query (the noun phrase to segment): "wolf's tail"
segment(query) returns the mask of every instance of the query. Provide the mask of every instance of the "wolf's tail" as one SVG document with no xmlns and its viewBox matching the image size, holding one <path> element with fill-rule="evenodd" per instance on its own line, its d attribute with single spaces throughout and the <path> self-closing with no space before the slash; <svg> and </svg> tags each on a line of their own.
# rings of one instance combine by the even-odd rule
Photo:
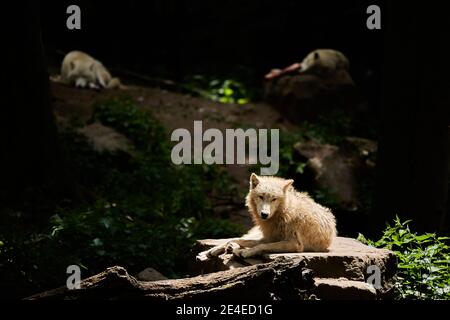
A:
<svg viewBox="0 0 450 320">
<path fill-rule="evenodd" d="M 111 78 L 111 79 L 107 85 L 106 88 L 109 89 L 119 89 L 124 90 L 128 89 L 128 86 L 123 85 L 120 80 L 119 78 Z"/>
</svg>

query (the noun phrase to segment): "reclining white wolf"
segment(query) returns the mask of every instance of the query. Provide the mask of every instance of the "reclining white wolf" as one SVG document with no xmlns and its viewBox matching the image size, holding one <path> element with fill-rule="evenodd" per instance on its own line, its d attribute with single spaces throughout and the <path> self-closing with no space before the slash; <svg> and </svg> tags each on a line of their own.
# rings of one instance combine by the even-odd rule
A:
<svg viewBox="0 0 450 320">
<path fill-rule="evenodd" d="M 329 209 L 318 204 L 305 193 L 299 193 L 292 187 L 293 181 L 280 178 L 267 176 L 259 176 L 252 174 L 250 180 L 250 190 L 246 199 L 246 203 L 255 225 L 245 236 L 232 240 L 226 244 L 218 246 L 199 254 L 198 259 L 203 260 L 210 256 L 216 256 L 230 251 L 236 256 L 246 258 L 267 253 L 291 253 L 309 251 L 322 252 L 327 251 L 337 233 L 335 218 Z"/>
<path fill-rule="evenodd" d="M 112 77 L 108 70 L 104 66 L 101 62 L 95 59 L 91 56 L 81 51 L 73 51 L 68 53 L 63 60 L 61 68 L 61 76 L 54 79 L 56 81 L 82 88 L 98 89 L 107 88 L 105 89 L 121 88 L 125 88 L 121 83 L 119 79 Z"/>
</svg>

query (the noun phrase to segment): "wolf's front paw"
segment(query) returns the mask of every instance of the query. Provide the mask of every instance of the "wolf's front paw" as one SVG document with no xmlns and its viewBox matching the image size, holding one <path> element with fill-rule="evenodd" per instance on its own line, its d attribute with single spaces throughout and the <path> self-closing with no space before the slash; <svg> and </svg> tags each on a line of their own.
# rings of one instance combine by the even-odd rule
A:
<svg viewBox="0 0 450 320">
<path fill-rule="evenodd" d="M 226 245 L 218 245 L 220 246 L 216 246 L 208 250 L 201 252 L 198 255 L 197 253 L 196 260 L 199 261 L 206 261 L 213 257 L 214 257 L 218 256 L 226 251 Z"/>
<path fill-rule="evenodd" d="M 215 247 L 214 247 L 207 251 L 207 255 L 211 257 L 213 257 L 218 256 L 226 251 L 226 245 L 220 245 Z"/>
<path fill-rule="evenodd" d="M 237 249 L 233 250 L 233 254 L 238 257 L 245 258 L 247 258 L 255 256 L 259 254 L 260 253 L 252 248 L 248 248 L 250 249 Z"/>
<path fill-rule="evenodd" d="M 206 251 L 204 251 L 197 254 L 196 259 L 198 261 L 207 261 L 209 259 L 208 252 Z"/>
<path fill-rule="evenodd" d="M 89 88 L 93 90 L 100 90 L 101 88 L 96 84 L 92 82 L 89 82 Z"/>
<path fill-rule="evenodd" d="M 225 251 L 227 253 L 234 253 L 234 251 L 240 249 L 241 247 L 238 243 L 234 242 L 229 242 L 226 244 Z"/>
<path fill-rule="evenodd" d="M 214 247 L 211 249 L 207 251 L 209 256 L 218 256 L 224 253 L 233 253 L 236 249 L 240 248 L 239 244 L 235 243 L 237 242 L 230 241 L 228 243 Z"/>
</svg>

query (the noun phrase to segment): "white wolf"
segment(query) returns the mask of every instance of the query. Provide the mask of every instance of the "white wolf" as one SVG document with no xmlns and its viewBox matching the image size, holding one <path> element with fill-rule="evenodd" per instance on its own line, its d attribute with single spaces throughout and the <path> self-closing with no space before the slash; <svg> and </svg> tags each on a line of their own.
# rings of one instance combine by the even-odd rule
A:
<svg viewBox="0 0 450 320">
<path fill-rule="evenodd" d="M 312 74 L 334 83 L 343 85 L 348 84 L 354 84 L 354 83 L 349 73 L 350 65 L 348 58 L 341 52 L 333 49 L 316 49 L 308 54 L 301 63 L 295 63 L 283 69 L 274 69 L 266 75 L 266 79 L 270 80 L 284 74 L 288 73 L 297 72 L 301 74 Z"/>
<path fill-rule="evenodd" d="M 72 51 L 66 55 L 62 63 L 60 77 L 55 79 L 56 80 L 68 84 L 83 88 L 100 89 L 105 88 L 109 89 L 116 88 L 124 88 L 119 79 L 112 77 L 108 70 L 104 67 L 102 63 L 84 52 L 78 51 Z"/>
<path fill-rule="evenodd" d="M 322 252 L 328 249 L 337 233 L 335 217 L 329 209 L 318 204 L 305 193 L 299 193 L 292 187 L 293 181 L 275 177 L 265 176 L 259 176 L 252 174 L 250 180 L 250 190 L 246 199 L 246 204 L 254 222 L 255 226 L 250 232 L 241 238 L 234 239 L 224 245 L 220 245 L 200 254 L 199 260 L 206 256 L 215 256 L 227 251 L 232 251 L 234 255 L 246 258 L 267 253 L 282 253 L 310 251 Z"/>
</svg>

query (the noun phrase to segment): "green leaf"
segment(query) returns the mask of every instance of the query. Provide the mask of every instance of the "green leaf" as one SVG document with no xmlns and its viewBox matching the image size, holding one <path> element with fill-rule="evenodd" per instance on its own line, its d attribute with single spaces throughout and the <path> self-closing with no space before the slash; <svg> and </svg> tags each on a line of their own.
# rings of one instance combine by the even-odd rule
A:
<svg viewBox="0 0 450 320">
<path fill-rule="evenodd" d="M 96 247 L 103 246 L 103 241 L 101 239 L 97 238 L 96 238 L 92 241 L 92 245 Z"/>
<path fill-rule="evenodd" d="M 307 163 L 300 163 L 297 165 L 296 172 L 296 173 L 303 174 L 304 172 L 305 167 L 306 169 Z"/>
<path fill-rule="evenodd" d="M 450 292 L 441 289 L 449 286 L 450 276 L 450 270 L 449 266 L 450 258 L 450 251 L 447 242 L 449 237 L 438 237 L 434 234 L 430 233 L 419 235 L 410 231 L 408 223 L 411 221 L 402 222 L 399 217 L 395 218 L 393 227 L 388 224 L 381 238 L 375 242 L 376 246 L 388 248 L 395 251 L 398 261 L 398 267 L 397 280 L 395 287 L 398 293 L 399 297 L 421 299 L 450 299 Z M 366 243 L 370 243 L 370 240 L 365 239 L 363 235 L 359 235 L 357 238 Z"/>
<path fill-rule="evenodd" d="M 230 88 L 226 88 L 223 90 L 223 94 L 226 96 L 232 96 L 234 94 L 234 90 L 233 90 Z"/>
</svg>

